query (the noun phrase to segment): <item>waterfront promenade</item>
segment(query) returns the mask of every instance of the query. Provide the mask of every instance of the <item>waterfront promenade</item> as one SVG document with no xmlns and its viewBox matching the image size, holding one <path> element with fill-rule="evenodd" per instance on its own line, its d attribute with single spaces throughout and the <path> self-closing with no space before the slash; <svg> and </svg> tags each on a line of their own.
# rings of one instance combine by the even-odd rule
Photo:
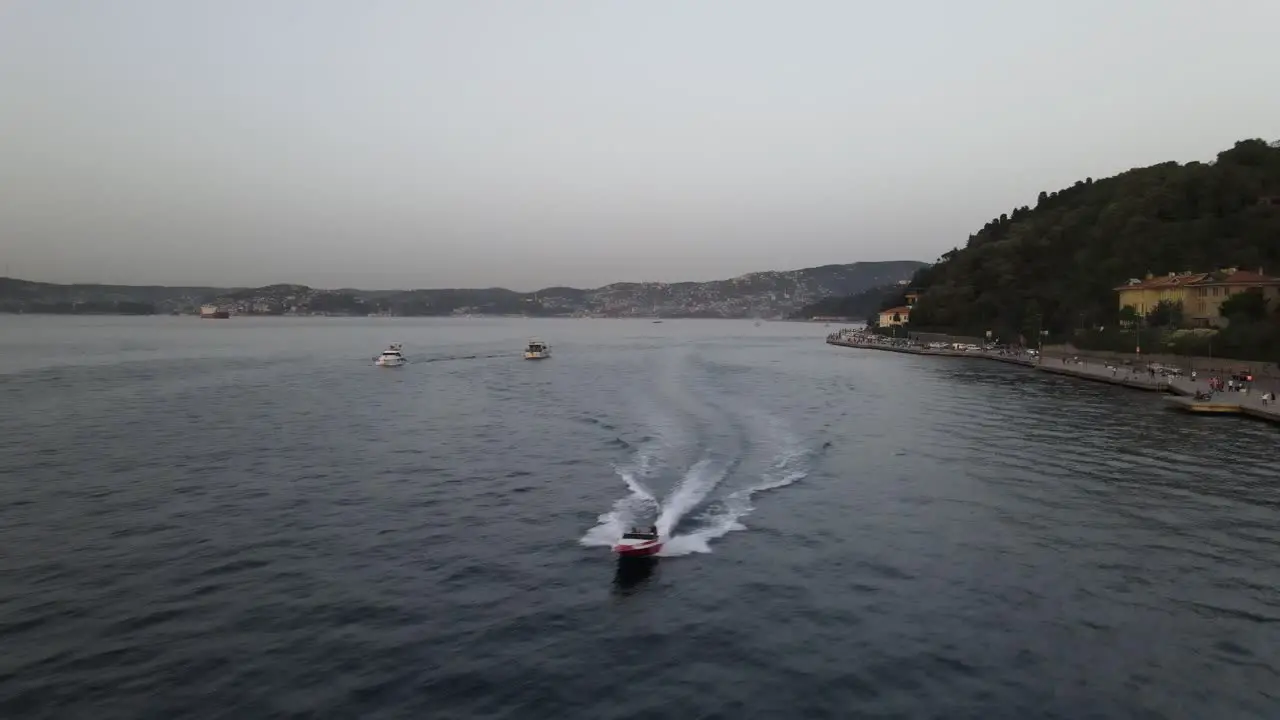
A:
<svg viewBox="0 0 1280 720">
<path fill-rule="evenodd" d="M 1037 371 L 1115 385 L 1138 390 L 1170 394 L 1166 400 L 1172 408 L 1188 412 L 1244 415 L 1280 424 L 1280 405 L 1262 400 L 1264 391 L 1277 392 L 1277 387 L 1254 387 L 1249 393 L 1231 392 L 1211 392 L 1207 377 L 1200 377 L 1193 381 L 1188 377 L 1167 377 L 1157 372 L 1153 373 L 1142 367 L 1063 357 L 1044 358 L 1025 351 L 962 350 L 926 348 L 888 340 L 862 341 L 834 336 L 826 340 L 829 345 L 917 355 L 975 358 L 1024 366 Z M 1197 394 L 1211 396 L 1206 400 L 1196 398 Z"/>
</svg>

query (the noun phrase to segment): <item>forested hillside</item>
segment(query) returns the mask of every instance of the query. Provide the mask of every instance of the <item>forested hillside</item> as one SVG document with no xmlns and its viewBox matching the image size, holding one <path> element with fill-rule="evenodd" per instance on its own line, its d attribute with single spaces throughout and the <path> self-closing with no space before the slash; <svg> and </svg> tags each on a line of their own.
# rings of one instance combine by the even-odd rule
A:
<svg viewBox="0 0 1280 720">
<path fill-rule="evenodd" d="M 792 319 L 809 319 L 815 317 L 839 317 L 853 319 L 858 321 L 875 316 L 879 310 L 892 304 L 905 304 L 902 298 L 904 286 L 895 283 L 875 287 L 852 295 L 828 297 L 805 306 L 792 315 Z"/>
<path fill-rule="evenodd" d="M 994 219 L 969 238 L 965 246 L 945 253 L 937 264 L 918 270 L 911 284 L 923 292 L 911 318 L 913 327 L 979 335 L 988 329 L 1003 337 L 1032 336 L 1044 328 L 1057 338 L 1072 338 L 1078 328 L 1115 327 L 1119 316 L 1115 287 L 1131 278 L 1177 271 L 1206 271 L 1231 265 L 1280 275 L 1280 144 L 1247 139 L 1218 154 L 1215 162 L 1164 163 L 1097 180 L 1088 177 L 1058 192 L 1040 192 L 1034 207 L 1021 206 Z M 1280 338 L 1280 318 L 1272 317 L 1273 329 Z"/>
</svg>

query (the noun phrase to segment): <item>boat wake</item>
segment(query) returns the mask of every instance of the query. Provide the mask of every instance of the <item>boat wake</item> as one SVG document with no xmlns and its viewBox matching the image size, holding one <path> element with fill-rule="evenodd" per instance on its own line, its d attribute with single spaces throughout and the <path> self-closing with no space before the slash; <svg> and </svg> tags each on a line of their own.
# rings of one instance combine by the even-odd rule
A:
<svg viewBox="0 0 1280 720">
<path fill-rule="evenodd" d="M 662 504 L 660 513 L 655 523 L 660 537 L 671 538 L 672 531 L 676 526 L 689 512 L 697 507 L 728 473 L 728 467 L 723 464 L 717 464 L 710 458 L 704 458 L 696 463 L 685 475 Z"/>
<path fill-rule="evenodd" d="M 753 499 L 760 493 L 789 486 L 809 476 L 815 451 L 796 437 L 784 418 L 744 400 L 746 389 L 736 383 L 738 369 L 698 358 L 695 352 L 669 353 L 658 369 L 654 391 L 633 393 L 627 404 L 643 413 L 642 424 L 654 437 L 641 444 L 628 463 L 614 468 L 628 490 L 578 541 L 585 546 L 614 546 L 630 527 L 655 525 L 664 544 L 659 556 L 675 556 L 711 552 L 710 542 L 745 527 L 742 520 L 754 510 Z"/>
<path fill-rule="evenodd" d="M 759 493 L 788 486 L 806 477 L 809 473 L 811 451 L 793 445 L 777 455 L 756 482 L 736 489 L 710 502 L 705 502 L 738 464 L 706 457 L 693 464 L 661 502 L 644 481 L 650 474 L 652 456 L 642 450 L 633 465 L 615 469 L 630 491 L 628 495 L 616 501 L 611 510 L 598 518 L 598 523 L 580 539 L 583 546 L 612 546 L 631 525 L 657 514 L 656 525 L 660 536 L 667 539 L 659 556 L 675 556 L 711 552 L 710 542 L 733 531 L 747 529 L 740 521 L 754 509 L 752 498 Z"/>
<path fill-rule="evenodd" d="M 676 556 L 711 552 L 709 544 L 712 540 L 722 537 L 730 532 L 748 529 L 739 521 L 754 509 L 751 500 L 756 494 L 785 487 L 804 479 L 809 473 L 809 451 L 799 449 L 778 455 L 771 467 L 755 483 L 731 492 L 721 500 L 711 504 L 692 519 L 694 527 L 687 532 L 671 535 L 665 544 L 660 556 Z"/>
<path fill-rule="evenodd" d="M 654 466 L 655 443 L 651 441 L 640 448 L 630 464 L 613 468 L 628 488 L 631 493 L 616 501 L 610 511 L 598 517 L 598 524 L 586 533 L 579 543 L 587 546 L 613 546 L 634 520 L 646 514 L 652 514 L 660 509 L 660 503 L 644 482 L 652 473 Z"/>
<path fill-rule="evenodd" d="M 413 364 L 430 363 L 439 362 L 449 362 L 462 360 L 491 359 L 509 357 L 514 356 L 510 353 L 499 353 L 497 354 L 481 354 L 463 355 L 430 357 L 422 358 L 410 361 Z"/>
</svg>

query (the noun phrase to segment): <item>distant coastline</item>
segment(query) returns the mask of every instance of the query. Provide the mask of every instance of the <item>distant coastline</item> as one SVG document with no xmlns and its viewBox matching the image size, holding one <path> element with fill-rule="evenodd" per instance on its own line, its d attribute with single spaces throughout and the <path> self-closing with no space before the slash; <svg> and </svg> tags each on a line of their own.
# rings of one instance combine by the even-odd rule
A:
<svg viewBox="0 0 1280 720">
<path fill-rule="evenodd" d="M 740 318 L 781 319 L 822 298 L 859 294 L 873 287 L 906 282 L 924 263 L 917 261 L 881 261 L 822 266 L 791 271 L 764 271 L 718 281 L 667 283 L 617 283 L 593 289 L 553 287 L 525 293 L 500 288 L 387 290 L 319 289 L 303 285 L 283 284 L 246 288 L 91 285 L 66 285 L 0 278 L 0 312 L 69 315 L 197 315 L 201 306 L 212 305 L 233 315 L 264 316 L 385 316 L 426 317 L 453 316 L 690 318 Z"/>
<path fill-rule="evenodd" d="M 331 313 L 284 313 L 280 314 L 253 314 L 233 315 L 220 321 L 250 318 L 257 319 L 337 318 L 346 319 L 420 319 L 425 318 L 463 320 L 498 319 L 524 319 L 541 320 L 552 319 L 658 321 L 663 320 L 726 320 L 817 325 L 823 325 L 835 322 L 853 322 L 852 319 L 837 320 L 787 317 L 766 318 L 680 315 L 662 316 L 558 315 L 526 315 L 489 313 L 436 315 L 418 315 L 370 314 L 366 315 Z M 105 311 L 78 311 L 74 312 L 33 310 L 29 311 L 0 311 L 0 315 L 55 317 L 126 317 L 181 318 L 195 320 L 203 319 L 198 310 L 191 312 L 129 312 Z"/>
</svg>

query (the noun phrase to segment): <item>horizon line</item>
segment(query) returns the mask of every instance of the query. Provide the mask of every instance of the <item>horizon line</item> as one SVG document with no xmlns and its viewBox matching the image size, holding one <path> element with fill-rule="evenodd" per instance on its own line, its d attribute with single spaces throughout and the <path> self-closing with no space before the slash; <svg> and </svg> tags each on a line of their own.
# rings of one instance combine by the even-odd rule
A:
<svg viewBox="0 0 1280 720">
<path fill-rule="evenodd" d="M 304 287 L 315 290 L 350 290 L 372 292 L 406 292 L 440 290 L 500 290 L 521 294 L 534 294 L 547 290 L 564 288 L 587 291 L 619 285 L 666 285 L 697 284 L 728 281 L 753 275 L 768 273 L 792 273 L 831 267 L 896 263 L 917 263 L 923 266 L 931 265 L 931 262 L 911 259 L 854 261 L 846 263 L 830 263 L 783 270 L 774 269 L 751 271 L 737 275 L 706 280 L 656 281 L 615 281 L 591 287 L 579 287 L 567 285 L 550 285 L 527 291 L 515 290 L 503 286 L 439 287 L 424 287 L 364 288 L 352 286 L 322 287 L 304 283 L 278 282 L 256 285 L 171 284 L 141 283 L 136 284 L 100 282 L 59 282 L 43 280 L 34 280 L 7 275 L 0 276 L 0 281 L 8 280 L 40 284 L 64 286 L 94 286 L 130 288 L 193 288 L 223 290 L 248 290 L 279 286 L 291 286 Z"/>
</svg>

